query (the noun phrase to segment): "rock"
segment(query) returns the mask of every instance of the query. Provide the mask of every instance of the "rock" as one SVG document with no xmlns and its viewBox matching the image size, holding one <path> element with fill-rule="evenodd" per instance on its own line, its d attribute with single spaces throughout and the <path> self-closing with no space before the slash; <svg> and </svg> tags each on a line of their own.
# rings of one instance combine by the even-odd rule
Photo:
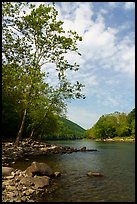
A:
<svg viewBox="0 0 137 204">
<path fill-rule="evenodd" d="M 7 188 L 9 192 L 12 191 L 16 192 L 16 187 L 15 186 L 11 186 L 9 185 L 5 188 Z"/>
<path fill-rule="evenodd" d="M 13 200 L 12 202 L 21 202 L 21 199 L 19 197 L 17 200 Z"/>
<path fill-rule="evenodd" d="M 9 180 L 8 185 L 13 186 L 15 185 L 14 181 L 10 181 Z"/>
<path fill-rule="evenodd" d="M 99 151 L 96 149 L 88 149 L 85 151 L 92 151 L 90 152 L 95 151 Z"/>
<path fill-rule="evenodd" d="M 48 149 L 47 147 L 43 147 L 41 148 L 40 149 L 40 150 L 45 151 L 49 150 Z"/>
<path fill-rule="evenodd" d="M 22 189 L 25 190 L 28 188 L 24 186 L 23 185 Z"/>
<path fill-rule="evenodd" d="M 102 177 L 104 175 L 98 172 L 88 172 L 87 175 L 89 176 Z"/>
<path fill-rule="evenodd" d="M 25 172 L 26 172 L 26 174 L 30 176 L 38 175 L 42 175 L 51 176 L 49 177 L 54 176 L 54 173 L 52 169 L 45 163 L 32 162 L 31 166 L 28 167 Z"/>
<path fill-rule="evenodd" d="M 20 175 L 19 177 L 18 175 L 15 179 L 15 182 L 19 182 L 21 179 Z"/>
<path fill-rule="evenodd" d="M 8 192 L 8 195 L 11 199 L 11 197 L 15 197 L 17 195 L 13 192 Z"/>
<path fill-rule="evenodd" d="M 35 191 L 36 190 L 30 189 L 23 191 L 23 194 L 28 196 L 29 195 L 33 194 Z"/>
<path fill-rule="evenodd" d="M 82 151 L 86 151 L 86 147 L 83 147 L 79 150 Z"/>
<path fill-rule="evenodd" d="M 7 179 L 13 179 L 15 177 L 11 175 L 12 176 L 6 176 Z"/>
<path fill-rule="evenodd" d="M 25 177 L 21 179 L 20 182 L 22 184 L 27 186 L 31 186 L 34 182 L 34 181 L 33 177 Z"/>
<path fill-rule="evenodd" d="M 3 183 L 2 186 L 2 190 L 5 190 L 6 187 Z"/>
<path fill-rule="evenodd" d="M 27 199 L 24 195 L 21 199 L 21 201 L 25 202 Z"/>
<path fill-rule="evenodd" d="M 12 146 L 12 143 L 8 142 L 10 143 L 6 143 L 5 146 L 6 147 Z"/>
<path fill-rule="evenodd" d="M 50 178 L 46 176 L 41 176 L 43 177 L 35 177 L 34 179 L 34 183 L 36 188 L 42 188 L 49 185 L 49 180 Z"/>
<path fill-rule="evenodd" d="M 10 167 L 2 167 L 2 176 L 10 176 L 12 171 L 14 171 L 14 168 Z"/>
<path fill-rule="evenodd" d="M 29 161 L 29 159 L 27 158 L 25 158 L 25 161 Z"/>
<path fill-rule="evenodd" d="M 59 172 L 54 172 L 55 177 L 60 177 L 61 175 L 61 173 Z"/>
</svg>

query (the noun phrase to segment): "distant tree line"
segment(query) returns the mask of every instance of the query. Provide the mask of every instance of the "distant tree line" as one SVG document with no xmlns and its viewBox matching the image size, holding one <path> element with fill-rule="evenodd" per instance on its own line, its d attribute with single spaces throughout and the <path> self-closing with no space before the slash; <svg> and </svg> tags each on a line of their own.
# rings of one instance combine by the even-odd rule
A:
<svg viewBox="0 0 137 204">
<path fill-rule="evenodd" d="M 127 137 L 125 136 L 134 137 L 135 135 L 135 107 L 129 114 L 123 113 L 125 112 L 119 113 L 121 112 L 115 112 L 110 114 L 102 115 L 99 119 L 94 126 L 86 131 L 86 136 L 87 138 L 96 139 L 102 139 L 118 137 Z"/>
</svg>

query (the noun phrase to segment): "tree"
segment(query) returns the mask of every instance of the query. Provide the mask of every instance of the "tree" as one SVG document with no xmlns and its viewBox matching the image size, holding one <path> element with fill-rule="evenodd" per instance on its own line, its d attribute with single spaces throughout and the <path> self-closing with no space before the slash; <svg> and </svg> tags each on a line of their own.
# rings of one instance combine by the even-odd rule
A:
<svg viewBox="0 0 137 204">
<path fill-rule="evenodd" d="M 118 136 L 122 137 L 131 135 L 131 132 L 127 117 L 128 116 L 124 113 L 120 113 L 117 119 L 119 121 L 117 122 L 118 124 L 116 132 Z"/>
<path fill-rule="evenodd" d="M 117 136 L 122 137 L 128 136 L 135 135 L 135 109 L 132 110 L 127 116 L 125 113 L 115 112 L 110 114 L 102 115 L 93 127 L 86 131 L 86 137 L 96 139 L 94 138 L 99 138 L 103 139 L 108 138 L 112 138 Z"/>
<path fill-rule="evenodd" d="M 79 54 L 77 46 L 77 41 L 81 41 L 82 39 L 77 33 L 70 30 L 66 34 L 62 27 L 63 21 L 57 21 L 57 17 L 58 13 L 54 6 L 41 4 L 37 9 L 33 4 L 25 2 L 3 2 L 2 5 L 2 45 L 2 62 L 3 80 L 2 84 L 4 92 L 8 92 L 9 95 L 15 94 L 15 98 L 17 106 L 17 111 L 21 117 L 20 122 L 20 126 L 15 143 L 18 145 L 23 132 L 26 117 L 29 112 L 29 108 L 35 105 L 35 101 L 43 94 L 47 101 L 46 93 L 48 89 L 54 99 L 57 91 L 63 101 L 69 99 L 80 98 L 85 96 L 81 94 L 81 92 L 83 85 L 77 81 L 75 84 L 68 82 L 66 72 L 67 70 L 78 71 L 79 67 L 76 63 L 71 64 L 65 59 L 65 55 L 70 51 Z M 57 86 L 54 88 L 47 83 L 46 80 L 48 76 L 48 63 L 54 64 L 57 72 L 58 80 Z M 45 65 L 45 74 L 40 70 Z M 25 13 L 27 8 L 30 12 L 30 14 Z M 14 79 L 13 85 L 10 80 L 11 78 Z M 50 108 L 50 103 L 45 105 Z"/>
<path fill-rule="evenodd" d="M 65 116 L 66 110 L 66 103 L 65 105 L 61 97 L 60 92 L 55 94 L 55 90 L 54 92 L 54 98 L 50 92 L 46 94 L 46 96 L 41 95 L 41 97 L 34 102 L 33 101 L 32 105 L 29 109 L 29 118 L 30 122 L 28 122 L 28 129 L 32 129 L 31 130 L 30 138 L 32 138 L 34 134 L 34 132 L 38 133 L 39 132 L 44 132 L 44 134 L 46 134 L 51 133 L 50 129 L 46 127 L 52 124 L 54 127 L 52 127 L 52 132 L 57 129 L 58 123 L 58 116 L 61 115 Z M 48 129 L 48 133 L 47 131 Z M 54 122 L 54 125 L 53 124 Z"/>
<path fill-rule="evenodd" d="M 96 138 L 101 138 L 103 139 L 108 138 L 112 138 L 116 136 L 116 126 L 117 124 L 115 116 L 114 116 L 111 114 L 108 114 L 101 116 L 97 122 L 93 127 L 91 130 L 92 134 L 95 135 Z"/>
<path fill-rule="evenodd" d="M 131 123 L 131 135 L 135 136 L 135 119 L 133 119 Z"/>
<path fill-rule="evenodd" d="M 135 121 L 135 108 L 127 115 L 127 119 L 130 124 L 131 124 L 134 119 Z"/>
<path fill-rule="evenodd" d="M 14 97 L 6 96 L 8 95 L 3 94 L 2 97 L 2 126 L 1 130 L 2 136 L 4 135 L 8 138 L 13 138 L 11 137 L 15 138 L 15 135 L 17 134 L 18 124 L 19 126 L 18 120 L 19 122 L 19 117 L 16 111 L 16 109 Z"/>
</svg>

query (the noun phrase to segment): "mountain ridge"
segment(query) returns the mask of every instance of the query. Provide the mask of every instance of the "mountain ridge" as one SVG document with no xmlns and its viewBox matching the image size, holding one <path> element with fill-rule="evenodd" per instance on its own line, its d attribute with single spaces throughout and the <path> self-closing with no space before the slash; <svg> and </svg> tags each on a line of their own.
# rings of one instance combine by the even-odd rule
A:
<svg viewBox="0 0 137 204">
<path fill-rule="evenodd" d="M 60 126 L 59 130 L 51 135 L 52 134 L 44 136 L 48 139 L 52 139 L 50 140 L 57 139 L 66 139 L 64 140 L 71 139 L 80 139 L 84 138 L 86 130 L 82 127 L 76 123 L 68 119 L 63 117 L 59 117 L 59 120 Z"/>
</svg>

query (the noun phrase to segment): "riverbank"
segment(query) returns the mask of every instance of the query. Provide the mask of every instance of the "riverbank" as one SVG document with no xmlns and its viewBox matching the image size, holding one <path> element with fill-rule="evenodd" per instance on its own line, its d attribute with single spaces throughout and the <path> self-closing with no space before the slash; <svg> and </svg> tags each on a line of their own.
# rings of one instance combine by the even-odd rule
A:
<svg viewBox="0 0 137 204">
<path fill-rule="evenodd" d="M 119 142 L 135 142 L 135 138 L 127 137 L 119 138 L 121 137 L 114 137 L 116 138 L 112 138 L 100 139 L 95 139 L 95 141 L 99 141 L 112 142 L 116 142 L 114 141 Z"/>
<path fill-rule="evenodd" d="M 7 166 L 8 166 L 15 163 L 17 159 L 22 158 L 22 157 L 31 155 L 34 156 L 44 154 L 63 154 L 67 153 L 69 154 L 74 152 L 85 151 L 98 151 L 95 149 L 86 149 L 86 147 L 82 147 L 79 149 L 67 146 L 62 146 L 51 144 L 45 142 L 28 140 L 29 139 L 26 139 L 19 142 L 19 146 L 15 146 L 13 142 L 2 142 L 2 165 Z"/>
<path fill-rule="evenodd" d="M 36 202 L 36 200 L 35 200 L 39 194 L 43 193 L 45 194 L 54 191 L 54 185 L 52 188 L 52 180 L 59 176 L 55 176 L 54 178 L 44 178 L 45 177 L 40 178 L 36 174 L 36 178 L 32 177 L 28 176 L 25 171 L 21 171 L 20 169 L 12 169 L 12 173 L 11 171 L 10 174 L 5 176 L 3 170 L 2 175 L 3 179 L 2 180 L 2 201 L 5 202 L 19 202 L 23 201 L 28 202 Z M 29 140 L 25 139 L 27 140 L 20 141 L 19 146 L 15 146 L 13 142 L 3 142 L 2 145 L 2 165 L 3 169 L 5 169 L 9 171 L 14 165 L 18 159 L 31 155 L 32 156 L 34 156 L 34 161 L 36 155 L 49 154 L 63 154 L 67 153 L 68 154 L 81 151 L 81 152 L 90 151 L 98 151 L 95 149 L 86 149 L 86 147 L 83 147 L 79 149 L 67 146 L 60 146 L 48 144 L 43 142 Z M 44 179 L 45 179 L 46 185 L 42 183 Z M 61 175 L 56 173 L 55 173 L 55 175 Z M 50 186 L 50 191 L 49 189 Z"/>
</svg>

